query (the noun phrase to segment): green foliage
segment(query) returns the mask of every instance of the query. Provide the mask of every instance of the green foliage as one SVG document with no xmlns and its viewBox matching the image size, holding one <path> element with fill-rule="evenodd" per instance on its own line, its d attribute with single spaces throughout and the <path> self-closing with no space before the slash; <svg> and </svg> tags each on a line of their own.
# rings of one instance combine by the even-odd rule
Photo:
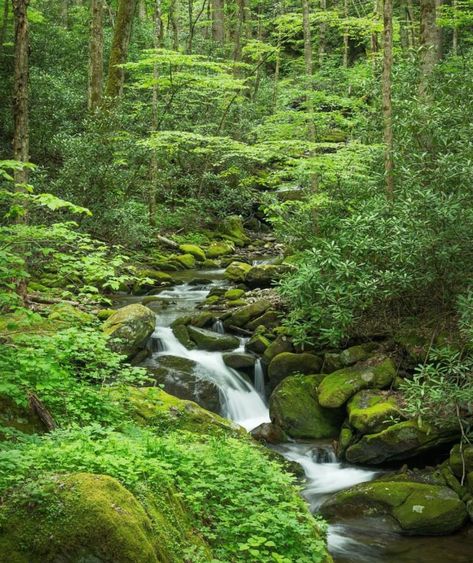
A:
<svg viewBox="0 0 473 563">
<path fill-rule="evenodd" d="M 263 455 L 258 447 L 244 440 L 229 438 L 200 438 L 195 435 L 181 432 L 158 436 L 131 427 L 128 434 L 118 434 L 93 425 L 79 431 L 57 432 L 51 436 L 22 445 L 3 446 L 0 457 L 0 491 L 48 472 L 56 473 L 82 471 L 111 475 L 121 482 L 139 498 L 145 499 L 148 491 L 160 496 L 165 482 L 173 481 L 193 518 L 193 525 L 210 545 L 217 561 L 237 561 L 320 562 L 325 559 L 324 534 L 323 523 L 314 521 L 292 484 L 293 478 L 281 471 L 280 466 Z"/>
</svg>

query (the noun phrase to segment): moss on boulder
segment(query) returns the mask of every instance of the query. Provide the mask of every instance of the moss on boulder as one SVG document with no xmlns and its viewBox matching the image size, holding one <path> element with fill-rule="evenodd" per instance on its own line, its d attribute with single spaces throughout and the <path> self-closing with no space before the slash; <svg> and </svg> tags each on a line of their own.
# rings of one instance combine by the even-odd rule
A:
<svg viewBox="0 0 473 563">
<path fill-rule="evenodd" d="M 115 351 L 128 357 L 132 357 L 145 346 L 148 339 L 155 330 L 156 317 L 152 310 L 140 304 L 133 304 L 124 307 L 118 310 L 104 322 L 102 326 L 104 333 L 110 337 L 110 347 Z"/>
<path fill-rule="evenodd" d="M 307 375 L 303 376 L 290 376 L 283 380 L 276 388 L 270 398 L 270 416 L 273 424 L 281 428 L 292 438 L 313 439 L 324 439 L 337 437 L 346 413 L 341 409 L 326 409 L 320 406 L 317 395 L 317 389 L 323 376 L 319 375 Z"/>
<path fill-rule="evenodd" d="M 263 299 L 250 304 L 233 311 L 229 317 L 224 322 L 224 327 L 229 327 L 233 326 L 238 327 L 243 327 L 248 324 L 252 320 L 261 316 L 271 307 L 271 303 L 269 300 Z"/>
<path fill-rule="evenodd" d="M 206 254 L 208 258 L 212 259 L 219 258 L 226 255 L 233 253 L 235 249 L 234 245 L 230 243 L 221 241 L 223 242 L 215 242 L 210 245 L 206 250 Z"/>
<path fill-rule="evenodd" d="M 205 329 L 188 325 L 187 329 L 190 339 L 196 344 L 199 349 L 210 351 L 226 351 L 235 349 L 241 344 L 238 338 L 234 336 L 225 334 L 221 334 Z"/>
<path fill-rule="evenodd" d="M 254 266 L 246 273 L 245 282 L 250 288 L 265 288 L 270 287 L 279 280 L 286 274 L 292 270 L 292 267 L 286 264 L 279 265 L 264 265 Z"/>
<path fill-rule="evenodd" d="M 70 304 L 64 303 L 59 303 L 51 306 L 48 318 L 52 321 L 57 321 L 65 323 L 69 325 L 78 325 L 90 323 L 94 321 L 94 316 L 79 309 Z"/>
<path fill-rule="evenodd" d="M 185 254 L 174 256 L 174 260 L 178 262 L 185 269 L 191 269 L 195 268 L 196 264 L 196 259 L 192 254 L 188 253 Z"/>
<path fill-rule="evenodd" d="M 381 356 L 359 365 L 339 370 L 328 375 L 322 383 L 319 389 L 319 401 L 322 406 L 332 408 L 337 408 L 341 406 L 356 393 L 361 390 L 367 388 L 374 388 L 381 389 L 390 385 L 396 374 L 396 368 L 392 360 L 382 356 Z"/>
<path fill-rule="evenodd" d="M 248 244 L 250 241 L 249 237 L 246 234 L 241 217 L 237 216 L 228 216 L 219 224 L 218 231 L 223 238 L 233 243 L 238 246 L 242 247 Z"/>
<path fill-rule="evenodd" d="M 256 358 L 253 354 L 240 352 L 234 353 L 227 353 L 223 354 L 223 359 L 225 364 L 229 367 L 235 369 L 246 369 L 253 368 L 256 362 Z"/>
<path fill-rule="evenodd" d="M 178 324 L 171 328 L 174 335 L 180 343 L 184 346 L 189 350 L 196 349 L 196 344 L 191 340 L 186 324 Z"/>
<path fill-rule="evenodd" d="M 347 408 L 349 422 L 352 427 L 362 434 L 370 434 L 380 432 L 389 426 L 393 424 L 391 418 L 400 416 L 400 411 L 396 396 L 387 392 L 371 390 L 362 390 L 356 394 L 348 401 Z"/>
<path fill-rule="evenodd" d="M 452 442 L 458 434 L 458 428 L 454 426 L 444 425 L 441 429 L 424 422 L 421 427 L 417 421 L 411 420 L 395 424 L 378 433 L 363 435 L 361 439 L 346 450 L 345 457 L 350 463 L 356 463 L 374 465 L 383 463 L 387 461 L 407 459 L 441 444 Z"/>
<path fill-rule="evenodd" d="M 261 334 L 254 334 L 250 339 L 245 345 L 245 350 L 258 354 L 262 355 L 270 345 L 270 340 Z"/>
<path fill-rule="evenodd" d="M 179 249 L 184 255 L 189 254 L 193 256 L 198 262 L 204 262 L 206 259 L 206 254 L 203 249 L 199 246 L 194 244 L 180 244 Z"/>
<path fill-rule="evenodd" d="M 250 270 L 252 266 L 246 263 L 242 262 L 235 261 L 230 263 L 227 267 L 225 271 L 225 278 L 231 281 L 236 282 L 244 282 L 247 274 L 249 270 Z"/>
<path fill-rule="evenodd" d="M 249 330 L 256 330 L 259 326 L 263 326 L 266 330 L 271 331 L 275 329 L 279 326 L 281 322 L 279 316 L 277 312 L 273 310 L 267 310 L 264 314 L 249 322 L 245 327 Z"/>
<path fill-rule="evenodd" d="M 369 483 L 364 483 L 338 493 L 333 496 L 322 505 L 321 512 L 325 517 L 348 519 L 362 515 L 371 516 L 384 516 L 390 518 L 394 529 L 400 533 L 407 535 L 441 535 L 453 533 L 463 525 L 467 516 L 466 506 L 453 491 L 447 487 L 414 482 L 396 482 L 376 481 Z"/>
<path fill-rule="evenodd" d="M 234 288 L 236 289 L 230 289 L 224 293 L 224 298 L 230 300 L 235 300 L 239 299 L 245 294 L 245 290 Z"/>
<path fill-rule="evenodd" d="M 292 343 L 287 336 L 281 335 L 276 338 L 266 350 L 264 353 L 264 360 L 269 363 L 274 357 L 285 352 L 294 352 L 294 348 Z"/>
<path fill-rule="evenodd" d="M 295 354 L 297 353 L 284 352 L 274 357 L 270 363 L 268 369 L 268 375 L 272 390 L 287 377 L 296 374 L 304 374 L 306 375 L 319 373 L 322 363 L 320 357 L 313 354 L 307 353 Z"/>
</svg>

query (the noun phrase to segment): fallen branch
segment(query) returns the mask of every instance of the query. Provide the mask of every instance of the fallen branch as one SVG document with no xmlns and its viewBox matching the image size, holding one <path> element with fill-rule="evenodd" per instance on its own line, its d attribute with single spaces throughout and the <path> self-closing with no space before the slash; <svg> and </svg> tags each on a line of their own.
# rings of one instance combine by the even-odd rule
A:
<svg viewBox="0 0 473 563">
<path fill-rule="evenodd" d="M 51 415 L 38 397 L 33 393 L 29 393 L 28 399 L 30 408 L 33 414 L 36 414 L 43 424 L 48 431 L 52 431 L 56 429 L 56 425 Z"/>
<path fill-rule="evenodd" d="M 231 331 L 242 334 L 245 336 L 252 336 L 253 334 L 252 332 L 242 328 L 232 325 L 227 328 Z"/>
<path fill-rule="evenodd" d="M 159 235 L 157 235 L 158 240 L 164 244 L 174 249 L 179 249 L 179 245 L 174 241 L 163 236 Z"/>
<path fill-rule="evenodd" d="M 26 297 L 26 301 L 29 303 L 53 304 L 62 304 L 62 303 L 71 305 L 79 307 L 80 303 L 76 301 L 66 300 L 59 298 L 57 298 L 34 293 L 36 294 L 28 294 Z"/>
</svg>

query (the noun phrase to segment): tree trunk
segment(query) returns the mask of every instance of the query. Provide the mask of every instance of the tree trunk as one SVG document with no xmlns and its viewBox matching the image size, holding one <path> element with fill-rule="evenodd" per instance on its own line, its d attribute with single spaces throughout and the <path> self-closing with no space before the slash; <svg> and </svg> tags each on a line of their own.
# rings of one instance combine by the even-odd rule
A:
<svg viewBox="0 0 473 563">
<path fill-rule="evenodd" d="M 173 50 L 178 51 L 179 49 L 179 30 L 176 11 L 177 9 L 177 0 L 171 0 L 169 7 L 169 23 L 171 27 L 172 31 L 172 40 Z"/>
<path fill-rule="evenodd" d="M 371 35 L 371 52 L 373 67 L 375 67 L 376 61 L 376 55 L 379 51 L 379 39 L 377 31 L 373 31 Z M 374 0 L 374 7 L 373 5 L 374 13 L 374 17 L 377 22 L 382 16 L 382 0 Z"/>
<path fill-rule="evenodd" d="M 14 137 L 13 140 L 13 156 L 15 160 L 25 163 L 29 161 L 29 126 L 28 103 L 29 56 L 29 34 L 27 13 L 29 0 L 13 0 L 13 8 L 15 19 L 15 58 L 14 81 L 13 104 Z M 16 184 L 26 184 L 28 181 L 28 172 L 26 168 L 14 172 Z"/>
<path fill-rule="evenodd" d="M 349 57 L 349 38 L 348 29 L 349 28 L 345 27 L 343 38 L 344 47 L 343 52 L 343 66 L 348 69 Z M 344 0 L 344 17 L 348 19 L 349 11 L 349 0 Z"/>
<path fill-rule="evenodd" d="M 313 119 L 312 88 L 311 78 L 313 75 L 313 63 L 312 40 L 310 17 L 310 11 L 309 0 L 302 0 L 303 16 L 304 51 L 304 59 L 308 85 L 307 86 L 310 91 L 308 94 L 306 99 L 307 109 L 309 115 L 308 132 L 310 142 L 315 142 L 315 128 Z"/>
<path fill-rule="evenodd" d="M 427 82 L 434 69 L 435 65 L 438 60 L 438 39 L 439 37 L 436 24 L 436 0 L 421 0 L 420 4 L 421 10 L 421 41 L 420 64 L 420 76 L 419 93 L 424 96 L 427 91 Z"/>
<path fill-rule="evenodd" d="M 146 3 L 145 0 L 139 0 L 138 8 L 138 12 L 140 21 L 146 21 L 147 17 Z"/>
<path fill-rule="evenodd" d="M 410 47 L 409 42 L 409 19 L 406 0 L 400 0 L 400 40 L 403 51 L 407 51 Z"/>
<path fill-rule="evenodd" d="M 93 112 L 98 108 L 102 100 L 103 84 L 103 56 L 104 44 L 103 21 L 104 9 L 103 0 L 92 0 L 91 5 L 91 24 L 89 62 L 89 79 L 88 102 L 88 109 Z"/>
<path fill-rule="evenodd" d="M 415 48 L 418 43 L 417 39 L 416 26 L 414 11 L 413 2 L 412 0 L 407 0 L 407 12 L 410 24 L 409 27 L 409 44 L 410 48 Z"/>
<path fill-rule="evenodd" d="M 212 30 L 213 39 L 217 42 L 224 46 L 225 42 L 225 28 L 224 5 L 224 0 L 212 0 L 212 17 L 213 21 Z"/>
<path fill-rule="evenodd" d="M 393 128 L 392 105 L 392 77 L 393 55 L 393 0 L 384 0 L 384 57 L 382 87 L 382 98 L 384 127 L 385 161 L 385 188 L 388 199 L 393 199 L 394 195 L 394 177 L 393 173 L 394 169 L 393 154 Z"/>
<path fill-rule="evenodd" d="M 236 0 L 238 7 L 238 21 L 237 23 L 234 41 L 234 52 L 233 54 L 234 62 L 238 62 L 241 61 L 242 51 L 242 37 L 244 33 L 246 20 L 246 0 Z"/>
<path fill-rule="evenodd" d="M 134 15 L 136 10 L 137 0 L 120 0 L 119 3 L 114 32 L 110 56 L 108 77 L 106 89 L 106 94 L 108 98 L 116 98 L 122 95 L 125 77 L 124 69 L 119 66 L 126 63 L 129 44 L 131 37 Z"/>
<path fill-rule="evenodd" d="M 453 29 L 452 44 L 452 51 L 454 55 L 458 55 L 458 28 L 456 24 L 456 16 L 457 4 L 457 0 L 452 0 L 452 5 L 454 13 L 454 15 L 455 25 Z M 0 43 L 0 47 L 1 49 L 1 45 Z"/>
<path fill-rule="evenodd" d="M 2 22 L 0 29 L 0 62 L 3 55 L 3 49 L 8 26 L 10 4 L 10 0 L 4 0 L 4 8 Z"/>
<path fill-rule="evenodd" d="M 322 66 L 326 50 L 326 35 L 327 27 L 325 22 L 321 22 L 319 25 L 319 41 L 318 56 L 319 66 Z M 320 9 L 322 13 L 325 13 L 327 9 L 327 0 L 320 0 Z"/>
</svg>

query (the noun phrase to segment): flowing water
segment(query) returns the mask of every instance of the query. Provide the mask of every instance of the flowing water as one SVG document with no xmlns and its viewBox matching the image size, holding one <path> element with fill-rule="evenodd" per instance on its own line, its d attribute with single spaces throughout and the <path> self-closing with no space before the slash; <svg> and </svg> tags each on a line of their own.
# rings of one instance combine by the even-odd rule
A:
<svg viewBox="0 0 473 563">
<path fill-rule="evenodd" d="M 269 411 L 266 403 L 264 371 L 261 361 L 256 361 L 254 375 L 254 386 L 236 371 L 225 365 L 222 353 L 197 350 L 187 350 L 175 337 L 170 326 L 177 317 L 190 314 L 206 297 L 211 287 L 225 286 L 222 270 L 182 273 L 182 284 L 158 293 L 159 301 L 147 304 L 157 313 L 156 329 L 149 344 L 153 355 L 147 362 L 159 362 L 159 358 L 166 355 L 180 356 L 197 362 L 199 376 L 209 379 L 217 385 L 221 395 L 224 415 L 250 430 L 269 420 Z M 336 563 L 473 563 L 473 527 L 467 527 L 457 534 L 446 537 L 407 538 L 394 534 L 383 528 L 380 519 L 361 518 L 348 524 L 334 524 L 329 526 L 328 537 L 329 549 Z M 338 461 L 331 445 L 325 442 L 315 443 L 290 442 L 273 448 L 290 460 L 301 464 L 305 474 L 305 480 L 303 494 L 314 514 L 326 498 L 335 492 L 374 478 L 378 474 L 371 469 L 356 467 Z M 191 278 L 212 278 L 212 284 L 196 285 L 190 284 Z M 223 324 L 219 320 L 211 327 L 215 332 L 224 333 Z M 121 304 L 139 302 L 142 298 L 128 297 L 121 300 Z M 237 351 L 243 351 L 247 339 L 241 338 Z"/>
</svg>

